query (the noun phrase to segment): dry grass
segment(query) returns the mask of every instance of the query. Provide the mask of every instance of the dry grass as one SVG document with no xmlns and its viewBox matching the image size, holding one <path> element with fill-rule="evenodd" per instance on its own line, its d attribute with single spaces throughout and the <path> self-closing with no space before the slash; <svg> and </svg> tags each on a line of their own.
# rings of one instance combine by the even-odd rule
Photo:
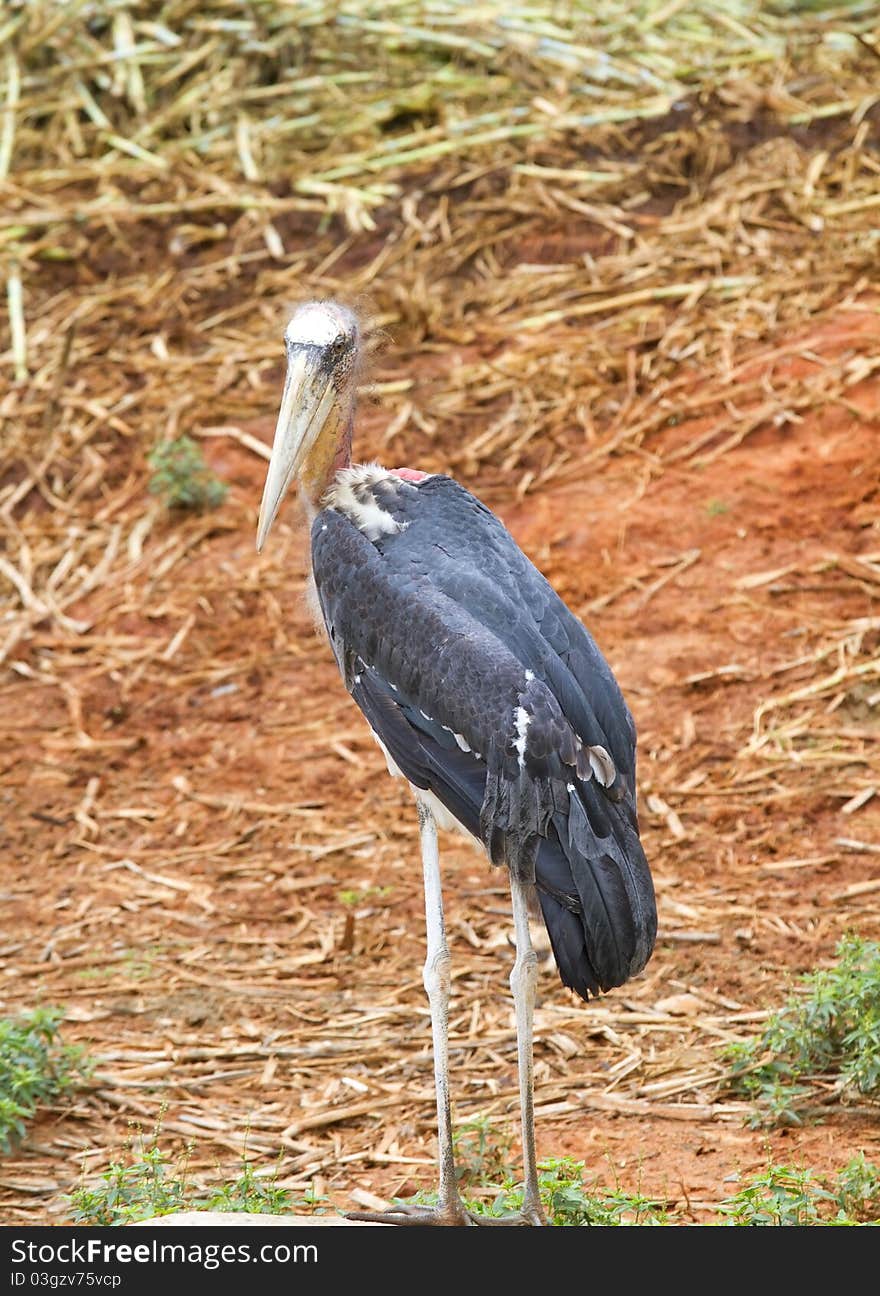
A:
<svg viewBox="0 0 880 1296">
<path fill-rule="evenodd" d="M 251 547 L 264 450 L 277 398 L 281 329 L 292 302 L 338 294 L 365 312 L 374 343 L 363 389 L 360 452 L 454 472 L 502 510 L 625 471 L 634 500 L 679 480 L 707 480 L 755 436 L 827 414 L 876 430 L 876 279 L 880 175 L 877 16 L 870 4 L 822 13 L 744 3 L 540 6 L 228 2 L 63 6 L 45 1 L 11 8 L 0 21 L 0 260 L 8 292 L 0 328 L 1 580 L 0 703 L 12 743 L 0 761 L 12 919 L 0 949 L 2 1010 L 59 1000 L 101 1057 L 95 1091 L 0 1179 L 10 1220 L 56 1216 L 81 1160 L 99 1170 L 128 1122 L 139 1122 L 200 1143 L 195 1158 L 283 1155 L 282 1184 L 362 1194 L 381 1170 L 386 1193 L 431 1180 L 433 1101 L 421 985 L 415 826 L 403 793 L 380 781 L 367 740 L 298 604 L 303 572 L 295 532 L 259 560 Z M 880 786 L 876 750 L 878 553 L 803 549 L 783 565 L 736 572 L 730 604 L 770 623 L 785 600 L 818 598 L 801 642 L 747 661 L 706 656 L 675 688 L 727 718 L 692 735 L 635 666 L 628 671 L 646 719 L 645 813 L 667 947 L 684 953 L 683 976 L 658 959 L 634 988 L 585 1010 L 547 982 L 539 1023 L 539 1121 L 579 1129 L 585 1110 L 672 1121 L 741 1121 L 742 1105 L 717 1101 L 717 1046 L 763 1020 L 764 1005 L 714 989 L 706 951 L 747 958 L 751 934 L 788 928 L 783 902 L 764 911 L 703 868 L 717 846 L 715 824 L 767 813 L 758 878 L 784 878 L 869 848 L 857 831 L 801 848 L 777 816 L 820 788 L 853 826 Z M 499 988 L 509 935 L 505 889 L 461 855 L 453 1035 L 459 1112 L 508 1121 L 514 1104 L 512 1020 Z M 547 574 L 623 651 L 637 615 L 675 615 L 677 592 L 701 577 L 702 549 L 684 541 L 631 560 L 625 573 L 574 566 L 548 544 Z M 175 520 L 147 492 L 149 450 L 184 431 L 199 437 L 233 492 L 219 511 Z M 876 923 L 875 881 L 862 877 L 840 884 L 841 906 L 816 929 L 825 950 L 846 922 Z M 811 324 L 833 309 L 840 323 L 811 341 Z"/>
</svg>

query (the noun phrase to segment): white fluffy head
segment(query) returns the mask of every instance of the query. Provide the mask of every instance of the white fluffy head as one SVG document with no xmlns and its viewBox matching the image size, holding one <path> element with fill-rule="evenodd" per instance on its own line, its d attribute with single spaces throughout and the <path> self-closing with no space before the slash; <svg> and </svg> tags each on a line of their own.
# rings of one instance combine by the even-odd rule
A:
<svg viewBox="0 0 880 1296">
<path fill-rule="evenodd" d="M 346 343 L 350 345 L 357 340 L 357 325 L 354 315 L 346 308 L 337 303 L 329 301 L 316 301 L 305 304 L 296 310 L 285 331 L 285 341 L 288 346 L 311 346 L 323 348 Z"/>
</svg>

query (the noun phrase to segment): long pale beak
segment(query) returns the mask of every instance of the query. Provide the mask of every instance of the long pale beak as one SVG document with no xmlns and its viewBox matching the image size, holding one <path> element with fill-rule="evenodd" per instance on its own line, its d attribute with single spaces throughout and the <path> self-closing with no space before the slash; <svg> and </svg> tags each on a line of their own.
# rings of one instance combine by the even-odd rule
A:
<svg viewBox="0 0 880 1296">
<path fill-rule="evenodd" d="M 257 552 L 261 551 L 282 502 L 294 478 L 300 475 L 327 422 L 338 396 L 330 375 L 320 364 L 320 355 L 311 347 L 291 351 L 259 516 L 256 542 Z"/>
</svg>

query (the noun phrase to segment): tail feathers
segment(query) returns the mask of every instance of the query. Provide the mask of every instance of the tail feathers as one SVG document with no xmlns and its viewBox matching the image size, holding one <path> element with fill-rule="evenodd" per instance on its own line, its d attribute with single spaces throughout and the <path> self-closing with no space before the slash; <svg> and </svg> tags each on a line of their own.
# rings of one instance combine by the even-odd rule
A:
<svg viewBox="0 0 880 1296">
<path fill-rule="evenodd" d="M 626 817 L 615 813 L 615 808 L 599 804 L 595 790 L 588 788 L 571 797 L 568 815 L 553 815 L 554 832 L 542 842 L 536 865 L 536 880 L 542 912 L 563 982 L 585 999 L 624 983 L 644 968 L 656 938 L 656 911 L 652 881 L 639 838 Z M 599 835 L 592 826 L 601 819 L 608 835 Z M 589 805 L 590 797 L 596 797 L 596 805 Z"/>
<path fill-rule="evenodd" d="M 552 777 L 533 778 L 522 768 L 515 779 L 507 778 L 502 771 L 490 765 L 486 775 L 484 796 L 480 813 L 480 837 L 486 845 L 493 863 L 499 865 L 506 864 L 513 876 L 523 881 L 532 882 L 535 878 L 535 862 L 542 839 L 546 837 L 550 821 L 560 805 L 567 805 L 568 797 L 564 783 Z"/>
<path fill-rule="evenodd" d="M 599 995 L 603 990 L 611 987 L 600 984 L 587 951 L 584 926 L 580 912 L 570 906 L 568 897 L 558 892 L 549 892 L 539 869 L 537 891 L 542 915 L 549 937 L 559 976 L 564 984 L 586 1000 Z M 547 846 L 542 854 L 547 853 Z"/>
</svg>

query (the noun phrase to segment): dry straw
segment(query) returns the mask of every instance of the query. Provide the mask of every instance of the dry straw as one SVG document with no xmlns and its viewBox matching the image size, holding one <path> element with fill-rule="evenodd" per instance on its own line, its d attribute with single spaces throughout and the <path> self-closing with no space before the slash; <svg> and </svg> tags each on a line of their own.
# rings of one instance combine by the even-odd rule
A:
<svg viewBox="0 0 880 1296">
<path fill-rule="evenodd" d="M 855 396 L 880 365 L 858 321 L 876 308 L 880 28 L 871 3 L 827 11 L 746 1 L 543 4 L 186 0 L 156 3 L 7 3 L 0 18 L 0 268 L 7 289 L 0 331 L 0 658 L 9 880 L 19 910 L 0 938 L 2 1012 L 58 1000 L 101 1059 L 93 1092 L 39 1144 L 4 1164 L 0 1188 L 9 1221 L 56 1219 L 81 1163 L 100 1171 L 134 1121 L 198 1143 L 193 1164 L 209 1178 L 247 1149 L 261 1159 L 284 1149 L 280 1180 L 299 1190 L 363 1191 L 383 1168 L 388 1191 L 430 1179 L 432 1108 L 411 816 L 389 812 L 398 791 L 366 777 L 373 754 L 299 607 L 298 543 L 283 526 L 274 552 L 258 562 L 251 547 L 263 452 L 275 409 L 284 313 L 303 296 L 338 294 L 362 306 L 376 343 L 365 383 L 360 451 L 454 472 L 503 509 L 623 463 L 644 482 L 707 469 L 760 431 L 822 410 L 871 419 Z M 747 723 L 709 734 L 649 727 L 665 759 L 646 768 L 646 831 L 657 870 L 665 948 L 684 952 L 681 976 L 661 979 L 661 962 L 626 992 L 584 1011 L 546 979 L 539 1019 L 538 1110 L 556 1131 L 601 1117 L 740 1123 L 743 1107 L 717 1098 L 717 1047 L 760 1022 L 764 1006 L 715 993 L 689 956 L 789 928 L 792 915 L 755 908 L 700 871 L 714 855 L 713 817 L 788 806 L 820 783 L 854 823 L 839 849 L 752 844 L 781 876 L 852 853 L 858 813 L 880 786 L 873 718 L 880 694 L 876 622 L 858 609 L 813 623 L 802 648 L 762 668 L 714 658 L 677 684 L 684 699 L 748 694 Z M 510 1121 L 514 1035 L 502 989 L 509 946 L 505 892 L 464 854 L 450 920 L 455 942 L 457 1113 Z M 623 618 L 663 605 L 701 568 L 699 548 L 644 560 L 598 584 L 548 554 L 547 569 L 580 612 Z M 149 450 L 186 431 L 234 487 L 222 510 L 174 520 L 147 490 Z M 761 607 L 820 581 L 860 597 L 880 584 L 880 556 L 832 553 L 748 576 L 732 595 Z M 841 311 L 839 346 L 809 352 L 809 321 L 833 304 Z M 821 935 L 870 910 L 871 893 L 833 906 Z"/>
</svg>

